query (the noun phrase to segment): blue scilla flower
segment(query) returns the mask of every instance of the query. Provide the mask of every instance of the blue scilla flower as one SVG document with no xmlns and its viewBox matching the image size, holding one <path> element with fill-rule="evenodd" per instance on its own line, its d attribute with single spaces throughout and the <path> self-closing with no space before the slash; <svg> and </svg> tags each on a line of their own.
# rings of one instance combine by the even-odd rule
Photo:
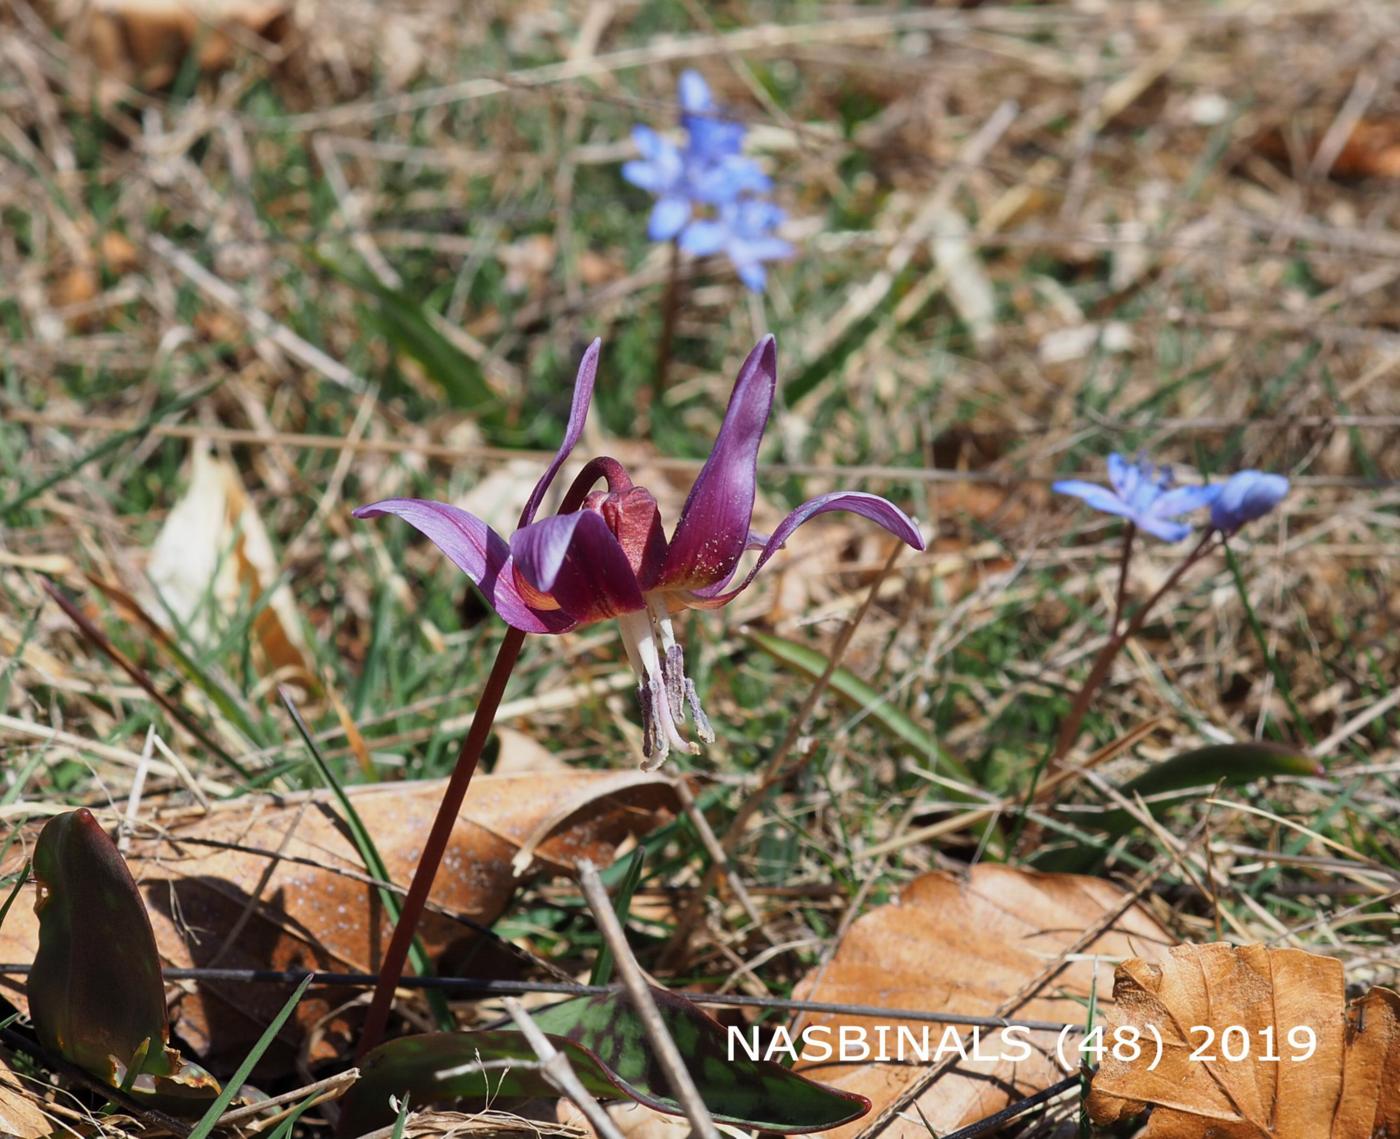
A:
<svg viewBox="0 0 1400 1139">
<path fill-rule="evenodd" d="M 648 222 L 648 236 L 653 240 L 678 240 L 683 251 L 699 256 L 723 251 L 728 254 L 744 282 L 757 292 L 767 284 L 763 262 L 791 254 L 791 246 L 772 234 L 784 213 L 762 197 L 773 184 L 754 161 L 742 155 L 745 125 L 724 117 L 702 75 L 687 69 L 678 81 L 678 100 L 687 137 L 682 147 L 645 125 L 635 126 L 632 135 L 641 157 L 623 164 L 623 178 L 656 197 Z"/>
<path fill-rule="evenodd" d="M 1175 486 L 1171 470 L 1166 467 L 1156 467 L 1143 456 L 1133 464 L 1116 452 L 1108 457 L 1109 488 L 1079 480 L 1060 480 L 1051 485 L 1054 491 L 1080 498 L 1094 509 L 1127 518 L 1139 528 L 1167 542 L 1177 542 L 1188 535 L 1192 528 L 1189 524 L 1175 520 L 1181 515 L 1214 503 L 1221 490 L 1218 486 Z"/>
<path fill-rule="evenodd" d="M 1288 479 L 1280 475 L 1249 469 L 1235 473 L 1225 483 L 1213 488 L 1217 492 L 1211 504 L 1210 522 L 1212 526 L 1226 534 L 1233 533 L 1246 523 L 1271 512 L 1288 492 L 1290 485 Z"/>
<path fill-rule="evenodd" d="M 644 124 L 633 128 L 632 137 L 642 157 L 623 164 L 623 178 L 657 197 L 648 224 L 648 236 L 655 241 L 675 238 L 693 217 L 697 206 L 719 206 L 736 200 L 741 194 L 759 194 L 771 189 L 771 182 L 755 163 L 741 155 L 745 126 L 722 118 L 706 83 L 696 71 L 685 71 L 679 82 L 680 117 L 689 137 L 683 148 Z"/>
<path fill-rule="evenodd" d="M 774 234 L 785 217 L 784 211 L 767 200 L 747 198 L 721 205 L 714 219 L 699 219 L 687 226 L 680 238 L 681 249 L 696 256 L 705 256 L 722 252 L 728 257 L 746 286 L 757 293 L 763 291 L 767 281 L 763 262 L 786 258 L 792 254 L 792 245 Z"/>
</svg>

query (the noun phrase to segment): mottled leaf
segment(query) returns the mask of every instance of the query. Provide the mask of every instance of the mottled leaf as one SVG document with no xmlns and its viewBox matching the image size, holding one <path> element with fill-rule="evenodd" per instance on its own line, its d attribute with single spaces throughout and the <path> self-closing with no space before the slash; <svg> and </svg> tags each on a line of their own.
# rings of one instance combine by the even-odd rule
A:
<svg viewBox="0 0 1400 1139">
<path fill-rule="evenodd" d="M 534 1067 L 537 1057 L 521 1034 L 511 1029 L 465 1033 L 427 1034 L 394 1040 L 371 1051 L 361 1066 L 361 1078 L 352 1091 L 345 1108 L 360 1127 L 390 1119 L 389 1097 L 409 1094 L 415 1103 L 469 1100 L 499 1106 L 557 1094 Z M 738 1045 L 731 1060 L 725 1028 L 685 999 L 653 988 L 660 1012 L 715 1120 L 789 1135 L 824 1130 L 858 1119 L 870 1109 L 866 1097 L 825 1087 L 770 1061 L 750 1059 Z M 585 1087 L 599 1098 L 628 1098 L 669 1115 L 682 1114 L 626 995 L 613 993 L 573 999 L 532 1013 L 537 1024 L 567 1057 Z M 443 1075 L 459 1067 L 482 1064 L 488 1067 L 456 1075 Z M 515 1067 L 495 1067 L 498 1062 L 514 1060 Z"/>
<path fill-rule="evenodd" d="M 27 983 L 30 1014 L 41 1043 L 48 1049 L 116 1087 L 128 1086 L 132 1094 L 180 1098 L 212 1098 L 220 1090 L 213 1078 L 168 1047 L 168 1029 L 160 962 L 149 916 L 124 860 L 89 810 L 81 809 L 55 816 L 41 829 L 32 860 L 37 883 L 38 947 Z M 128 1068 L 137 1063 L 138 1075 L 128 1081 Z"/>
<path fill-rule="evenodd" d="M 1267 742 L 1249 742 L 1208 746 L 1182 753 L 1155 764 L 1121 786 L 1119 790 L 1129 800 L 1197 787 L 1210 787 L 1219 782 L 1227 786 L 1240 786 L 1258 779 L 1284 775 L 1311 776 L 1319 774 L 1321 769 L 1316 759 L 1297 749 Z M 1138 824 L 1132 813 L 1121 808 L 1089 816 L 1082 826 L 1115 835 L 1127 832 Z"/>
</svg>

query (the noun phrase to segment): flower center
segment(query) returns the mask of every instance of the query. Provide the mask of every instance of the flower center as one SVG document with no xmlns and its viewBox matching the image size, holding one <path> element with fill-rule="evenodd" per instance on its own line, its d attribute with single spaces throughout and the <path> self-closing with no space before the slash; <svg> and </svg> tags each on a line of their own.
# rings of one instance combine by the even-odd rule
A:
<svg viewBox="0 0 1400 1139">
<path fill-rule="evenodd" d="M 654 594 L 646 596 L 647 605 L 644 611 L 623 614 L 618 618 L 624 645 L 639 682 L 638 693 L 642 711 L 644 770 L 654 770 L 662 764 L 672 747 L 694 754 L 699 754 L 699 746 L 685 737 L 680 728 L 688 704 L 696 733 L 705 742 L 714 742 L 714 733 L 701 705 L 692 679 L 686 675 L 682 649 L 675 639 L 672 621 L 662 598 Z"/>
<path fill-rule="evenodd" d="M 595 511 L 601 515 L 617 539 L 643 591 L 651 587 L 659 573 L 666 553 L 667 545 L 661 523 L 659 509 L 654 496 L 643 487 L 629 486 L 624 490 L 595 491 L 588 494 L 582 505 L 582 509 Z"/>
</svg>

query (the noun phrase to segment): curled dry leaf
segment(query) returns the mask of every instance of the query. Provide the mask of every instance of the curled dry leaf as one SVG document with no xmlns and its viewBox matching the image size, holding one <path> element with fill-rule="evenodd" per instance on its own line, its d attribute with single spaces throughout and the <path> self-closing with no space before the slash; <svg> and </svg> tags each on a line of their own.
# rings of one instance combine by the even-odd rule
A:
<svg viewBox="0 0 1400 1139">
<path fill-rule="evenodd" d="M 54 1133 L 55 1127 L 30 1097 L 26 1095 L 18 1078 L 0 1055 L 0 1134 L 15 1139 L 41 1139 Z"/>
<path fill-rule="evenodd" d="M 851 926 L 831 963 L 806 977 L 796 992 L 803 999 L 1083 1024 L 1090 995 L 1107 996 L 1109 970 L 1097 959 L 1162 954 L 1169 939 L 1158 923 L 1113 883 L 1083 876 L 1040 874 L 984 863 L 963 877 L 941 872 L 924 875 L 907 885 L 897 902 L 865 914 Z M 859 1123 L 829 1133 L 842 1139 L 891 1118 L 881 1137 L 922 1139 L 972 1123 L 1063 1078 L 1054 1032 L 984 1030 L 974 1038 L 973 1029 L 889 1018 L 810 1013 L 803 1027 L 828 1027 L 834 1048 L 844 1027 L 853 1043 L 843 1064 L 839 1051 L 830 1062 L 799 1061 L 802 1073 L 837 1088 L 861 1093 L 873 1100 L 874 1112 Z M 906 1045 L 904 1062 L 859 1061 L 859 1042 L 896 1056 L 901 1028 L 913 1035 L 915 1047 L 922 1051 L 927 1028 L 929 1062 Z M 1063 1049 L 1070 1064 L 1078 1062 L 1073 1035 Z M 794 1034 L 794 1047 L 803 1051 L 803 1036 Z M 959 1058 L 958 1040 L 968 1058 Z"/>
<path fill-rule="evenodd" d="M 209 813 L 160 811 L 133 841 L 126 858 L 150 913 L 160 957 L 167 966 L 366 972 L 376 971 L 392 927 L 330 795 L 319 792 L 270 798 L 253 795 L 218 805 Z M 433 902 L 443 912 L 427 914 L 419 930 L 426 949 L 448 974 L 465 965 L 481 941 L 467 921 L 487 925 L 500 915 L 524 873 L 511 869 L 520 848 L 532 843 L 535 867 L 567 873 L 581 857 L 607 865 L 621 842 L 652 829 L 678 807 L 670 780 L 628 772 L 562 772 L 542 781 L 537 775 L 476 777 L 442 865 Z M 173 1002 L 175 1032 L 212 1067 L 235 1066 L 279 1010 L 287 993 L 278 985 L 204 981 L 182 985 Z M 395 883 L 409 881 L 446 783 L 435 781 L 359 786 L 349 791 Z M 33 961 L 39 933 L 29 886 L 0 929 L 0 961 Z M 349 989 L 314 988 L 282 1031 L 281 1044 L 295 1048 L 309 1027 L 356 994 Z M 353 1038 L 353 1023 L 337 1013 L 315 1035 L 312 1060 L 346 1052 Z M 0 978 L 0 995 L 26 1010 L 22 978 Z M 14 870 L 32 846 L 33 831 L 27 831 L 0 870 Z M 273 1049 L 263 1061 L 270 1066 L 287 1059 Z"/>
<path fill-rule="evenodd" d="M 193 448 L 189 486 L 171 510 L 153 546 L 147 572 L 164 605 L 151 607 L 157 614 L 168 610 L 196 640 L 203 640 L 258 602 L 269 589 L 271 594 L 251 622 L 256 664 L 261 673 L 312 691 L 315 687 L 292 595 L 286 584 L 276 584 L 280 569 L 269 536 L 236 471 L 199 443 Z"/>
<path fill-rule="evenodd" d="M 1117 1028 L 1143 1034 L 1144 1054 L 1133 1060 L 1130 1048 L 1105 1051 L 1087 1103 L 1092 1120 L 1105 1126 L 1153 1108 L 1143 1139 L 1393 1139 L 1400 1134 L 1400 995 L 1377 987 L 1347 1009 L 1342 965 L 1336 960 L 1295 949 L 1219 944 L 1174 946 L 1166 960 L 1157 964 L 1135 959 L 1120 964 L 1115 977 L 1115 1005 L 1104 1044 L 1113 1044 Z"/>
</svg>

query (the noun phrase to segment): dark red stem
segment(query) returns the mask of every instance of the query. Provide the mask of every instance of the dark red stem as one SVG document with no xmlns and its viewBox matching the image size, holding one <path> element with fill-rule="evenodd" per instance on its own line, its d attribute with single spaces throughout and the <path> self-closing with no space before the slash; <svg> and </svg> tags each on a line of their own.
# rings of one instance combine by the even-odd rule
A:
<svg viewBox="0 0 1400 1139">
<path fill-rule="evenodd" d="M 357 1050 L 357 1061 L 383 1039 L 395 991 L 432 886 L 487 739 L 508 680 L 517 661 L 525 636 L 525 632 L 509 627 L 499 649 L 420 858 L 379 971 L 378 979 Z"/>
<path fill-rule="evenodd" d="M 653 375 L 653 401 L 659 403 L 667 385 L 674 347 L 674 341 L 680 306 L 681 283 L 680 278 L 680 249 L 678 240 L 672 239 L 668 281 L 663 302 L 662 324 L 657 359 Z"/>
</svg>

